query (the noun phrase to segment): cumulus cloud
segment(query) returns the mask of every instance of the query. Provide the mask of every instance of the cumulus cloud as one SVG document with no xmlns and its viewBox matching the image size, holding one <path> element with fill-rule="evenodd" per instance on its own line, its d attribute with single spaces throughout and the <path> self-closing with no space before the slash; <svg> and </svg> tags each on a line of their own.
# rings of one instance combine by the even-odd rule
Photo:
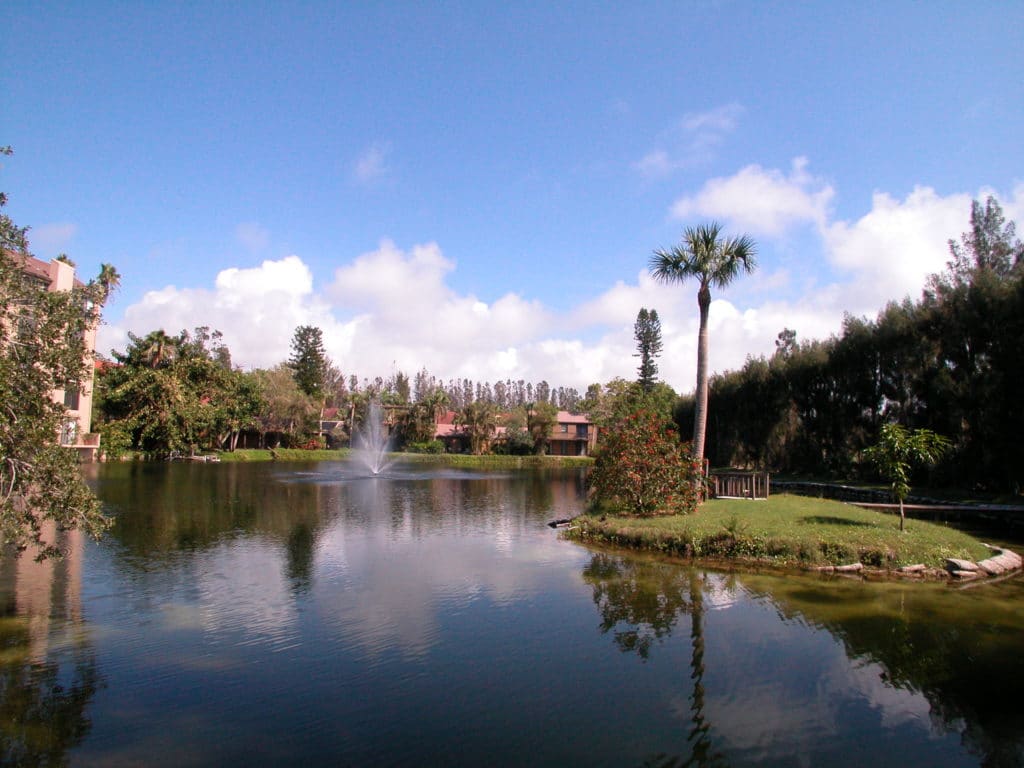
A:
<svg viewBox="0 0 1024 768">
<path fill-rule="evenodd" d="M 697 324 L 696 285 L 661 285 L 642 269 L 566 311 L 558 313 L 538 299 L 511 291 L 489 298 L 455 290 L 450 282 L 459 266 L 433 241 L 403 248 L 386 239 L 377 248 L 343 261 L 326 283 L 318 284 L 309 266 L 297 255 L 221 270 L 211 286 L 167 286 L 147 293 L 100 333 L 99 350 L 123 349 L 128 330 L 142 335 L 158 327 L 173 332 L 203 324 L 222 331 L 238 365 L 267 367 L 288 359 L 294 328 L 306 324 L 322 328 L 328 353 L 344 371 L 364 377 L 387 376 L 398 370 L 411 374 L 424 367 L 441 379 L 468 377 L 479 382 L 517 378 L 585 389 L 590 383 L 636 377 L 634 322 L 640 307 L 657 309 L 663 326 L 664 350 L 658 361 L 661 377 L 680 392 L 690 392 L 694 387 Z M 948 258 L 947 240 L 967 229 L 971 195 L 943 195 L 921 186 L 902 199 L 880 192 L 871 197 L 869 209 L 857 219 L 836 220 L 827 208 L 832 188 L 807 174 L 805 160 L 797 159 L 788 173 L 750 166 L 732 177 L 710 181 L 692 200 L 711 200 L 708 190 L 733 189 L 737 200 L 750 199 L 752 188 L 782 195 L 782 200 L 766 200 L 756 215 L 723 206 L 713 212 L 731 222 L 758 222 L 761 268 L 755 276 L 741 278 L 731 290 L 715 292 L 710 315 L 712 371 L 738 369 L 749 355 L 772 354 L 777 334 L 785 327 L 796 330 L 800 339 L 822 338 L 839 331 L 844 313 L 874 315 L 888 301 L 919 292 L 927 275 L 943 269 Z M 813 240 L 797 262 L 779 265 L 776 246 L 799 221 Z M 1024 208 L 1024 184 L 1000 199 L 1010 219 Z"/>
<path fill-rule="evenodd" d="M 218 274 L 212 289 L 170 286 L 147 292 L 140 301 L 128 307 L 120 321 L 100 327 L 97 349 L 105 354 L 111 349 L 124 350 L 129 330 L 141 335 L 160 327 L 170 333 L 205 325 L 222 331 L 237 363 L 249 366 L 272 366 L 287 359 L 292 334 L 298 325 L 311 324 L 321 327 L 325 335 L 339 345 L 352 334 L 351 327 L 335 319 L 328 304 L 313 293 L 313 279 L 309 268 L 295 255 L 277 261 L 267 260 L 257 267 L 224 269 Z"/>
<path fill-rule="evenodd" d="M 943 270 L 949 258 L 948 241 L 967 228 L 971 199 L 969 195 L 940 196 L 932 189 L 918 186 L 902 202 L 880 191 L 873 195 L 871 211 L 854 222 L 839 221 L 827 224 L 822 230 L 825 247 L 832 264 L 854 278 L 846 291 L 851 311 L 862 312 L 878 306 L 886 297 L 898 299 L 919 293 L 928 276 Z"/>
<path fill-rule="evenodd" d="M 686 114 L 673 126 L 658 137 L 655 147 L 632 166 L 647 178 L 665 177 L 676 171 L 710 160 L 717 149 L 734 130 L 744 110 L 740 104 L 732 103 L 706 111 Z"/>
<path fill-rule="evenodd" d="M 776 169 L 766 169 L 756 164 L 745 167 L 733 176 L 708 180 L 697 194 L 680 198 L 671 206 L 671 215 L 677 219 L 686 219 L 698 216 L 724 220 L 736 227 L 752 234 L 775 238 L 783 236 L 792 226 L 809 223 L 821 227 L 826 223 L 834 191 L 831 186 L 807 171 L 808 159 L 802 157 L 794 159 L 788 175 Z"/>
</svg>

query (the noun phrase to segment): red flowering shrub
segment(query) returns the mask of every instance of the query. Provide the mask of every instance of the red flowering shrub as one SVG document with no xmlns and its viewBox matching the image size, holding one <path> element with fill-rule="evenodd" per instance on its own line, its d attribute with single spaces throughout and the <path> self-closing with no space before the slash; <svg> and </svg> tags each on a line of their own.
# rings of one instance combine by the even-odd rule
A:
<svg viewBox="0 0 1024 768">
<path fill-rule="evenodd" d="M 638 516 L 689 514 L 697 508 L 699 470 L 673 428 L 666 426 L 662 418 L 651 411 L 639 410 L 622 419 L 604 434 L 590 478 L 590 485 L 596 501 L 610 503 Z"/>
</svg>

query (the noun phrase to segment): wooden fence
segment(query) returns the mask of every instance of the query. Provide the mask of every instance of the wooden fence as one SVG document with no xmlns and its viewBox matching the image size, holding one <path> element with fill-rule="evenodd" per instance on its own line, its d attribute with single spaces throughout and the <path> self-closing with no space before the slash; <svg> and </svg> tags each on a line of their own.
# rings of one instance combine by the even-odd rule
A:
<svg viewBox="0 0 1024 768">
<path fill-rule="evenodd" d="M 768 499 L 770 490 L 770 477 L 768 472 L 717 471 L 712 473 L 709 481 L 711 497 L 734 498 Z"/>
</svg>

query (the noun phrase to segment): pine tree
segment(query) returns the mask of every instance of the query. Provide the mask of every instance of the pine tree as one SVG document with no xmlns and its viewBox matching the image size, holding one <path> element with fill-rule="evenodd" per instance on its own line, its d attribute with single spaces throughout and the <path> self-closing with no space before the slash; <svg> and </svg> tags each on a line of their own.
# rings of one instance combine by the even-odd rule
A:
<svg viewBox="0 0 1024 768">
<path fill-rule="evenodd" d="M 639 311 L 634 328 L 634 334 L 637 344 L 638 351 L 634 356 L 641 357 L 641 363 L 638 369 L 639 376 L 638 381 L 644 393 L 650 393 L 655 386 L 658 369 L 655 358 L 659 356 L 663 348 L 660 321 L 656 310 L 643 308 Z"/>
<path fill-rule="evenodd" d="M 295 331 L 291 344 L 292 354 L 289 360 L 289 366 L 292 370 L 296 383 L 303 392 L 312 397 L 319 398 L 323 396 L 328 364 L 323 344 L 322 329 L 312 326 L 299 326 Z"/>
</svg>

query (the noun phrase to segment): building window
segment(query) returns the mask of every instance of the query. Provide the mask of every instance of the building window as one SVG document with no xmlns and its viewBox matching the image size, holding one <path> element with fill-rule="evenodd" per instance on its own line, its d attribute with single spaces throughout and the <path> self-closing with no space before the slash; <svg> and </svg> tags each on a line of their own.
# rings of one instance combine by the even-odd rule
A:
<svg viewBox="0 0 1024 768">
<path fill-rule="evenodd" d="M 77 420 L 66 420 L 62 426 L 60 437 L 60 444 L 66 446 L 75 444 L 77 436 L 78 428 Z"/>
<path fill-rule="evenodd" d="M 80 393 L 76 384 L 70 382 L 66 384 L 64 392 L 64 405 L 68 410 L 77 411 L 79 408 L 79 403 Z"/>
<path fill-rule="evenodd" d="M 588 424 L 578 424 L 576 430 L 576 436 L 579 438 L 587 438 L 588 434 Z"/>
</svg>

